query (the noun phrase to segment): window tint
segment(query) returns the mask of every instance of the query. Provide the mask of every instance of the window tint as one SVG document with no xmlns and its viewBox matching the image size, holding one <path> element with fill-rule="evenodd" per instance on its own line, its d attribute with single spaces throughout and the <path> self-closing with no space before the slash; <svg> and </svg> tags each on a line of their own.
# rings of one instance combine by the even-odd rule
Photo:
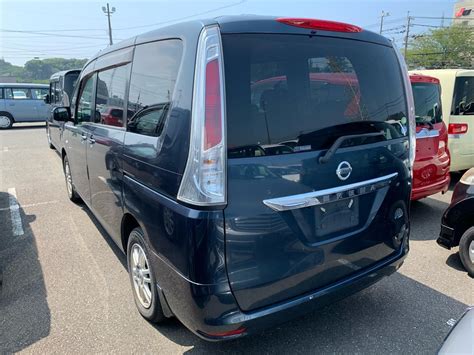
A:
<svg viewBox="0 0 474 355">
<path fill-rule="evenodd" d="M 98 73 L 96 104 L 96 110 L 100 114 L 96 114 L 94 122 L 119 127 L 123 127 L 123 121 L 125 102 L 125 92 L 127 79 L 129 71 L 130 65 L 127 65 L 109 69 Z"/>
<path fill-rule="evenodd" d="M 300 151 L 326 149 L 341 135 L 375 132 L 384 130 L 386 140 L 406 136 L 408 128 L 407 113 L 402 77 L 394 50 L 388 47 L 364 42 L 332 38 L 269 34 L 230 34 L 222 36 L 225 66 L 227 122 L 229 157 L 242 157 L 267 155 L 288 154 Z M 361 139 L 346 140 L 345 145 L 362 144 Z M 368 143 L 382 139 L 379 137 L 363 141 Z"/>
<path fill-rule="evenodd" d="M 46 96 L 48 93 L 48 89 L 39 88 L 36 88 L 32 89 L 32 90 L 34 94 L 34 97 L 39 100 L 44 100 Z"/>
<path fill-rule="evenodd" d="M 5 89 L 6 97 L 8 99 L 16 99 L 20 100 L 25 99 L 30 99 L 32 98 L 31 94 L 31 90 L 27 88 L 8 88 L 10 89 Z"/>
<path fill-rule="evenodd" d="M 81 92 L 78 102 L 77 107 L 77 123 L 84 122 L 90 122 L 91 120 L 92 110 L 93 92 L 95 79 L 95 75 L 92 75 L 82 83 Z"/>
<path fill-rule="evenodd" d="M 73 93 L 76 82 L 79 76 L 79 73 L 68 73 L 64 78 L 64 91 L 68 96 L 69 100 L 70 99 Z"/>
<path fill-rule="evenodd" d="M 457 77 L 455 84 L 454 96 L 453 105 L 452 109 L 451 114 L 456 115 L 474 115 L 474 77 Z"/>
<path fill-rule="evenodd" d="M 136 47 L 133 62 L 128 103 L 128 122 L 127 127 L 128 131 L 146 135 L 159 136 L 161 132 L 168 109 L 169 105 L 171 101 L 182 55 L 182 44 L 180 40 L 168 40 L 139 45 Z M 142 110 L 147 110 L 146 113 L 141 114 Z"/>
<path fill-rule="evenodd" d="M 412 90 L 414 99 L 416 119 L 418 123 L 429 122 L 433 124 L 442 122 L 442 114 L 440 96 L 440 86 L 436 84 L 424 83 L 412 83 Z"/>
</svg>

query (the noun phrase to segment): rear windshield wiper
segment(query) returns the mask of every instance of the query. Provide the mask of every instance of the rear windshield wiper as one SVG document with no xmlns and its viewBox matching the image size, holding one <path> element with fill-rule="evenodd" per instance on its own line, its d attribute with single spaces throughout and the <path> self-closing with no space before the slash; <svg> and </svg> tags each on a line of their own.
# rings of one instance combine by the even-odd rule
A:
<svg viewBox="0 0 474 355">
<path fill-rule="evenodd" d="M 322 155 L 319 159 L 319 163 L 322 164 L 327 163 L 332 157 L 342 144 L 344 141 L 355 138 L 374 137 L 380 136 L 384 136 L 385 135 L 383 131 L 378 132 L 350 135 L 340 136 L 332 145 L 327 151 L 323 157 Z"/>
</svg>

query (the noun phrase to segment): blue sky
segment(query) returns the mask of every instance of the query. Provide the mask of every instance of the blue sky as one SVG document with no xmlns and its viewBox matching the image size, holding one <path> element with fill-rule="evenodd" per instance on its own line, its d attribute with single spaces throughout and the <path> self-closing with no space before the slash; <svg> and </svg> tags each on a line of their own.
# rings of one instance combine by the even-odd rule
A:
<svg viewBox="0 0 474 355">
<path fill-rule="evenodd" d="M 230 0 L 215 1 L 163 0 L 148 1 L 109 0 L 110 6 L 115 6 L 116 12 L 111 16 L 114 42 L 163 26 L 162 22 L 173 23 L 185 18 L 201 18 L 232 14 L 252 14 L 306 17 L 342 21 L 358 25 L 370 30 L 378 31 L 381 11 L 389 12 L 390 16 L 385 18 L 385 35 L 396 40 L 400 46 L 403 42 L 402 26 L 406 21 L 407 12 L 416 17 L 413 21 L 416 25 L 410 30 L 416 33 L 441 24 L 441 19 L 424 19 L 420 17 L 441 17 L 443 13 L 448 18 L 453 16 L 454 0 L 366 0 L 362 1 L 318 0 Z M 54 1 L 0 0 L 0 57 L 14 64 L 21 65 L 34 57 L 45 58 L 50 57 L 87 58 L 108 44 L 107 29 L 107 20 L 101 8 L 108 0 L 100 1 Z M 449 24 L 449 20 L 445 20 L 445 25 Z"/>
</svg>

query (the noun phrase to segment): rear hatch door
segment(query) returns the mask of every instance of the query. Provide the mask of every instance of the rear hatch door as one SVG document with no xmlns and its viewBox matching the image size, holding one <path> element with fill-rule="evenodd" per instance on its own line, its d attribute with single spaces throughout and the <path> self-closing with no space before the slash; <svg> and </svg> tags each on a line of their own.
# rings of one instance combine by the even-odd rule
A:
<svg viewBox="0 0 474 355">
<path fill-rule="evenodd" d="M 277 34 L 222 34 L 225 67 L 228 159 L 228 204 L 225 210 L 226 229 L 226 265 L 231 288 L 241 309 L 248 311 L 303 294 L 341 281 L 400 252 L 399 230 L 407 227 L 407 202 L 410 196 L 408 163 L 409 157 L 407 108 L 401 71 L 393 48 L 363 41 L 329 37 Z M 319 161 L 335 143 L 337 139 L 346 136 L 339 148 L 324 162 Z"/>
</svg>

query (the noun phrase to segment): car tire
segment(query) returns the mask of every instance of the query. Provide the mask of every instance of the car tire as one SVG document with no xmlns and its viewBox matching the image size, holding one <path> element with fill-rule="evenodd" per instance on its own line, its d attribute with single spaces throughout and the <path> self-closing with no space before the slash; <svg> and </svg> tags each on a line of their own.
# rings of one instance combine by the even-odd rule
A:
<svg viewBox="0 0 474 355">
<path fill-rule="evenodd" d="M 467 271 L 470 276 L 474 278 L 474 226 L 465 231 L 460 240 L 459 247 L 459 253 L 461 261 L 464 267 Z"/>
<path fill-rule="evenodd" d="M 46 126 L 47 135 L 47 139 L 49 146 L 50 149 L 55 149 L 54 145 L 52 144 L 50 132 L 49 125 Z"/>
<path fill-rule="evenodd" d="M 71 171 L 69 163 L 68 158 L 67 156 L 64 156 L 63 163 L 63 167 L 66 183 L 66 187 L 68 195 L 68 196 L 71 201 L 76 203 L 80 201 L 81 199 L 76 190 L 73 183 Z"/>
<path fill-rule="evenodd" d="M 11 128 L 14 122 L 14 119 L 12 115 L 7 112 L 1 112 L 0 115 L 0 129 L 7 129 Z"/>
<path fill-rule="evenodd" d="M 131 231 L 128 239 L 127 252 L 127 263 L 130 280 L 135 303 L 140 314 L 147 320 L 153 323 L 158 323 L 163 322 L 166 318 L 163 311 L 156 285 L 156 279 L 150 264 L 150 253 L 146 245 L 143 232 L 141 228 L 137 227 Z"/>
</svg>

